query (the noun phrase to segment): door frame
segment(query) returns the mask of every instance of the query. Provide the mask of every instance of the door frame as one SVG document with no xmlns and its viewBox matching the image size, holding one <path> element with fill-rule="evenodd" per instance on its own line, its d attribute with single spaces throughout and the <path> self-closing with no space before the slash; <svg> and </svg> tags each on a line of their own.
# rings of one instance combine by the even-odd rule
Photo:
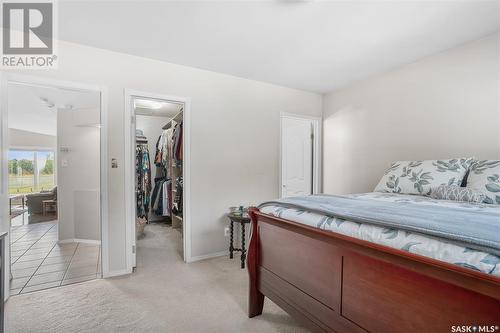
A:
<svg viewBox="0 0 500 333">
<path fill-rule="evenodd" d="M 100 95 L 100 116 L 101 120 L 100 143 L 100 192 L 101 200 L 100 204 L 101 216 L 101 250 L 102 278 L 110 277 L 109 267 L 108 196 L 108 171 L 107 167 L 108 157 L 108 102 L 107 104 L 108 92 L 107 87 L 103 86 L 29 75 L 0 72 L 0 134 L 2 139 L 0 165 L 0 183 L 1 187 L 0 216 L 3 220 L 0 226 L 2 230 L 9 230 L 9 233 L 5 239 L 5 245 L 10 244 L 10 219 L 8 213 L 8 151 L 9 147 L 8 142 L 8 85 L 10 82 L 64 89 L 69 89 L 88 92 L 98 92 Z M 5 281 L 9 281 L 10 271 L 10 256 L 9 247 L 4 248 L 4 273 Z M 8 287 L 5 291 L 5 300 L 9 297 L 10 292 Z"/>
<path fill-rule="evenodd" d="M 154 99 L 158 100 L 175 102 L 184 104 L 183 115 L 183 219 L 183 260 L 187 263 L 192 261 L 191 250 L 191 207 L 190 203 L 191 193 L 191 176 L 190 121 L 191 111 L 189 98 L 127 89 L 124 89 L 125 111 L 124 133 L 125 151 L 125 194 L 126 246 L 127 271 L 132 272 L 136 263 L 135 238 L 135 197 L 134 193 L 135 183 L 135 148 L 134 144 L 135 140 L 135 133 L 132 131 L 135 127 L 135 114 L 132 103 L 134 98 Z"/>
<path fill-rule="evenodd" d="M 283 175 L 283 153 L 282 149 L 283 145 L 283 120 L 286 119 L 307 120 L 312 122 L 313 145 L 312 188 L 312 194 L 316 194 L 321 193 L 322 187 L 321 188 L 322 170 L 322 132 L 321 127 L 322 121 L 322 117 L 318 117 L 295 114 L 285 112 L 281 112 L 280 115 L 279 160 L 279 197 L 283 199 L 283 186 L 284 182 Z"/>
</svg>

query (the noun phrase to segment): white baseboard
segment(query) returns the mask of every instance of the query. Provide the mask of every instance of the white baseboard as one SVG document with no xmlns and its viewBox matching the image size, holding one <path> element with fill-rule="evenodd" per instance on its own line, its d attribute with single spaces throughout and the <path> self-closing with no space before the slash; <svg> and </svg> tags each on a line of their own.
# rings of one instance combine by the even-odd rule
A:
<svg viewBox="0 0 500 333">
<path fill-rule="evenodd" d="M 60 240 L 59 243 L 63 244 L 68 243 L 72 243 L 76 242 L 83 243 L 100 245 L 101 243 L 101 241 L 99 240 L 81 239 L 66 239 L 64 240 Z"/>
<path fill-rule="evenodd" d="M 224 256 L 229 256 L 229 254 L 228 250 L 224 250 L 226 251 L 217 252 L 204 255 L 202 255 L 193 257 L 192 256 L 188 262 L 194 262 L 209 259 Z"/>
<path fill-rule="evenodd" d="M 132 270 L 126 269 L 122 269 L 124 270 L 118 270 L 106 272 L 103 272 L 103 278 L 109 278 L 119 276 L 127 275 L 132 273 Z"/>
</svg>

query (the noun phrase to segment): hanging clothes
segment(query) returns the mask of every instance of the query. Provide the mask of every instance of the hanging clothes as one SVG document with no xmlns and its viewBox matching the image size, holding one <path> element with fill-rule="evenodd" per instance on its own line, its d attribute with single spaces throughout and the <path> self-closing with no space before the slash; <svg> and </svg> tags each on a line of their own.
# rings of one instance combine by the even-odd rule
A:
<svg viewBox="0 0 500 333">
<path fill-rule="evenodd" d="M 159 136 L 159 137 L 156 144 L 155 160 L 154 162 L 157 167 L 161 167 L 162 165 L 162 152 L 160 144 L 162 137 L 163 136 Z"/>
<path fill-rule="evenodd" d="M 168 129 L 163 131 L 161 137 L 160 146 L 161 144 L 162 156 L 162 160 L 165 166 L 168 166 L 169 146 L 169 138 L 171 137 L 173 129 L 172 128 L 168 128 Z"/>
<path fill-rule="evenodd" d="M 176 191 L 175 192 L 175 196 L 173 200 L 172 208 L 172 212 L 177 215 L 178 215 L 182 214 L 183 208 L 183 178 L 178 176 L 175 182 L 175 187 Z"/>
<path fill-rule="evenodd" d="M 171 193 L 172 193 L 171 189 L 171 185 L 172 183 L 170 179 L 163 183 L 163 191 L 164 195 L 162 198 L 163 202 L 162 203 L 162 215 L 165 216 L 171 216 Z"/>
<path fill-rule="evenodd" d="M 156 145 L 155 160 L 156 170 L 156 174 L 151 202 L 152 212 L 157 216 L 171 217 L 172 195 L 171 191 L 172 183 L 169 177 L 169 168 L 168 163 L 169 149 L 169 138 L 171 137 L 172 129 L 164 130 L 157 140 Z"/>
<path fill-rule="evenodd" d="M 171 201 L 172 203 L 171 194 L 171 180 L 166 178 L 155 178 L 155 186 L 151 200 L 152 204 L 152 209 L 155 214 L 159 216 L 171 216 Z"/>
<path fill-rule="evenodd" d="M 157 177 L 159 178 L 155 178 L 155 184 L 151 199 L 151 207 L 154 213 L 158 215 L 157 213 L 159 202 L 161 199 L 161 195 L 162 195 L 161 191 L 163 183 L 166 179 L 165 177 Z"/>
<path fill-rule="evenodd" d="M 179 164 L 182 163 L 182 144 L 183 126 L 182 122 L 178 122 L 175 126 L 173 133 L 172 142 L 172 151 L 174 161 Z"/>
<path fill-rule="evenodd" d="M 151 182 L 151 169 L 149 151 L 147 143 L 139 143 L 136 147 L 136 193 L 137 213 L 137 217 L 148 218 L 150 203 L 150 199 L 152 187 Z"/>
</svg>

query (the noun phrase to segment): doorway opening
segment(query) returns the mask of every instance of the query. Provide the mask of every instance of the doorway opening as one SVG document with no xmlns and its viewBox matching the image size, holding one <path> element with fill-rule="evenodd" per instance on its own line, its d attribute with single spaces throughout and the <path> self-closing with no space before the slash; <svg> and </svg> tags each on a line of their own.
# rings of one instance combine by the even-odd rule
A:
<svg viewBox="0 0 500 333">
<path fill-rule="evenodd" d="M 129 200 L 132 204 L 133 209 L 127 213 L 132 221 L 131 236 L 132 251 L 130 261 L 132 269 L 140 268 L 159 257 L 165 258 L 173 256 L 177 259 L 186 257 L 186 202 L 186 183 L 185 179 L 187 163 L 186 134 L 185 120 L 186 116 L 186 100 L 141 93 L 130 93 L 126 95 L 131 115 L 130 138 L 130 174 L 133 180 L 127 187 Z"/>
<path fill-rule="evenodd" d="M 282 113 L 280 119 L 280 187 L 279 191 L 282 198 L 294 196 L 301 196 L 320 193 L 321 189 L 321 118 Z"/>
<path fill-rule="evenodd" d="M 5 93 L 7 104 L 2 118 L 7 120 L 2 129 L 6 131 L 7 161 L 2 162 L 7 165 L 7 189 L 9 204 L 8 221 L 9 241 L 9 295 L 17 295 L 94 279 L 102 277 L 101 240 L 101 135 L 101 91 L 95 90 L 77 89 L 73 86 L 54 85 L 33 79 L 7 80 Z"/>
</svg>

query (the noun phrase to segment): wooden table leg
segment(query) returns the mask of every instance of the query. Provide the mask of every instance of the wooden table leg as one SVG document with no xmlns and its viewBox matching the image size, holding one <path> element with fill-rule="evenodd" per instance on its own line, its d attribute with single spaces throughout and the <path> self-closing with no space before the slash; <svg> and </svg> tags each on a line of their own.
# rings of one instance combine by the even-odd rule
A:
<svg viewBox="0 0 500 333">
<path fill-rule="evenodd" d="M 233 259 L 233 253 L 234 249 L 233 242 L 233 233 L 234 229 L 233 222 L 231 219 L 230 224 L 230 245 L 229 249 L 230 255 L 230 259 Z"/>
<path fill-rule="evenodd" d="M 242 238 L 241 261 L 241 268 L 244 269 L 245 267 L 246 252 L 245 245 L 245 224 L 243 223 L 241 223 L 242 234 Z"/>
</svg>

